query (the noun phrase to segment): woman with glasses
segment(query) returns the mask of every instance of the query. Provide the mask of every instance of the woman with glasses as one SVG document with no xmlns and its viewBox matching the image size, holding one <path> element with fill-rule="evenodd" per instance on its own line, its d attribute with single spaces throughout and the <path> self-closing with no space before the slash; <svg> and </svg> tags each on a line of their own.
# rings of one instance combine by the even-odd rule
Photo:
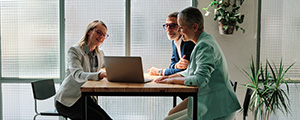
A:
<svg viewBox="0 0 300 120">
<path fill-rule="evenodd" d="M 104 56 L 103 52 L 98 48 L 104 41 L 108 37 L 107 30 L 107 26 L 103 22 L 98 20 L 94 20 L 88 25 L 84 35 L 80 41 L 75 45 L 69 48 L 67 56 L 67 65 L 65 77 L 55 97 L 56 103 L 56 108 L 59 113 L 69 118 L 76 120 L 80 120 L 82 116 L 82 100 L 85 99 L 81 96 L 80 87 L 88 80 L 102 80 L 103 77 L 106 77 L 106 73 L 100 69 L 104 67 Z M 98 105 L 96 96 L 92 96 L 87 98 L 87 104 L 88 120 L 109 120 L 111 119 L 107 113 Z"/>
</svg>

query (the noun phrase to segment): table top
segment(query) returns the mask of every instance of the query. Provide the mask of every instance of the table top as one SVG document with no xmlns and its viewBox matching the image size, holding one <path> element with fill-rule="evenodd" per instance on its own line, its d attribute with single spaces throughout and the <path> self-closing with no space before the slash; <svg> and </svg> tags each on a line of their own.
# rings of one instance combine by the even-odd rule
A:
<svg viewBox="0 0 300 120">
<path fill-rule="evenodd" d="M 115 82 L 110 82 L 105 78 L 99 81 L 88 81 L 84 83 L 85 84 L 81 86 L 81 92 L 139 92 L 143 93 L 144 92 L 166 92 L 170 93 L 181 92 L 193 93 L 198 92 L 198 88 L 197 87 L 189 86 L 174 84 L 170 84 L 156 83 L 153 81 L 145 83 L 135 83 Z M 157 76 L 150 76 L 145 75 L 145 78 L 157 78 Z"/>
</svg>

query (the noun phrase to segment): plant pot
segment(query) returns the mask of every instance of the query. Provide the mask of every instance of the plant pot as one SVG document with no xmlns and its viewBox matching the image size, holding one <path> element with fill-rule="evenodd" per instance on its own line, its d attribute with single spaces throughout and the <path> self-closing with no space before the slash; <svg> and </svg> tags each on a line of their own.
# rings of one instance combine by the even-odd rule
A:
<svg viewBox="0 0 300 120">
<path fill-rule="evenodd" d="M 219 34 L 225 35 L 224 34 L 228 35 L 229 34 L 233 34 L 234 28 L 236 28 L 232 25 L 228 25 L 228 26 L 227 30 L 224 29 L 223 24 L 219 21 L 218 20 Z"/>
</svg>

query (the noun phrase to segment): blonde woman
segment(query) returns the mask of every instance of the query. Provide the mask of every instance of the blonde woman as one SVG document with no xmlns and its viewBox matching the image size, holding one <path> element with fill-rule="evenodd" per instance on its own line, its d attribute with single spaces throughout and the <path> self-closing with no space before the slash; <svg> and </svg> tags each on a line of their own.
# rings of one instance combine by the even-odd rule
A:
<svg viewBox="0 0 300 120">
<path fill-rule="evenodd" d="M 69 48 L 67 56 L 67 65 L 65 78 L 62 83 L 60 88 L 57 93 L 55 98 L 56 100 L 56 108 L 59 113 L 69 118 L 76 120 L 80 120 L 82 115 L 82 110 L 81 106 L 83 98 L 81 96 L 80 87 L 88 80 L 102 80 L 103 77 L 106 77 L 106 72 L 100 70 L 104 67 L 104 56 L 103 52 L 99 50 L 99 47 L 104 41 L 108 36 L 107 31 L 107 27 L 103 22 L 98 20 L 94 20 L 88 25 L 85 33 L 79 43 Z M 88 119 L 91 120 L 109 120 L 111 119 L 107 113 L 97 104 L 96 98 L 92 97 L 88 97 L 87 101 Z"/>
</svg>

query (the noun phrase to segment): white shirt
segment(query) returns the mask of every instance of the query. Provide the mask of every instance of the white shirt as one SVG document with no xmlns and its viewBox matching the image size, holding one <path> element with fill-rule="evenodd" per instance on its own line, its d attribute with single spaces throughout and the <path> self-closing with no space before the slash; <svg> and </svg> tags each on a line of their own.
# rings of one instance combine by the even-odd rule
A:
<svg viewBox="0 0 300 120">
<path fill-rule="evenodd" d="M 182 35 L 177 42 L 174 40 L 174 43 L 177 49 L 178 56 L 181 58 L 181 44 L 183 40 Z"/>
<path fill-rule="evenodd" d="M 183 39 L 182 35 L 178 40 L 179 41 L 175 41 L 174 39 L 174 45 L 176 46 L 178 55 L 179 55 L 179 58 L 181 58 L 181 44 L 183 40 Z M 165 73 L 165 69 L 163 69 L 163 76 Z M 174 67 L 175 69 L 175 66 Z"/>
</svg>

